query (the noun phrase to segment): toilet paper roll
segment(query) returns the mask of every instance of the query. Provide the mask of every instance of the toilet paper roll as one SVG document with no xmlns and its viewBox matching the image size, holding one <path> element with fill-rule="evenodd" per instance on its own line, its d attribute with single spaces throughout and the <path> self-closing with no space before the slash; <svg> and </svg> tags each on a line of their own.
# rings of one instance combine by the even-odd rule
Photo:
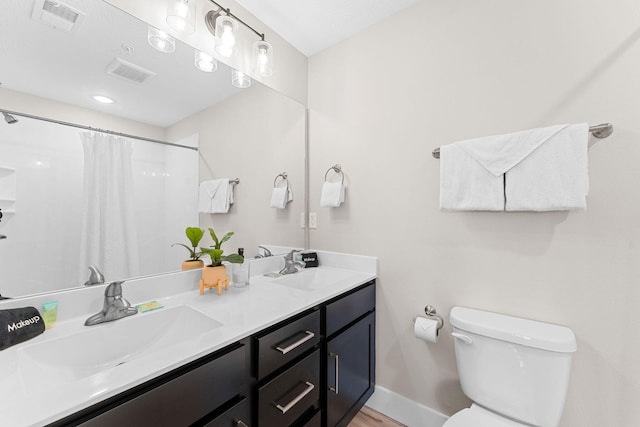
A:
<svg viewBox="0 0 640 427">
<path fill-rule="evenodd" d="M 414 334 L 416 338 L 421 339 L 427 342 L 436 343 L 439 337 L 438 330 L 438 321 L 433 319 L 422 317 L 416 317 L 414 324 Z"/>
</svg>

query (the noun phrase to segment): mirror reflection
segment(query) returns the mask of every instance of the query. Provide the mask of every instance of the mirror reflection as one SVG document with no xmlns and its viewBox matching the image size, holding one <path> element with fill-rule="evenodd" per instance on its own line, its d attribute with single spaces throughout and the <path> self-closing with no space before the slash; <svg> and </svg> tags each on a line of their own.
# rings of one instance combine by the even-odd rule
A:
<svg viewBox="0 0 640 427">
<path fill-rule="evenodd" d="M 48 1 L 10 0 L 0 19 L 0 39 L 19 42 L 0 44 L 3 66 L 0 109 L 62 120 L 195 147 L 200 151 L 89 131 L 17 115 L 17 123 L 2 122 L 0 128 L 0 234 L 8 238 L 0 240 L 0 294 L 10 298 L 79 286 L 89 279 L 89 265 L 97 264 L 107 281 L 176 271 L 188 254 L 171 243 L 186 242 L 185 227 L 197 225 L 235 232 L 234 245 L 245 247 L 247 256 L 257 255 L 259 243 L 303 246 L 303 230 L 299 228 L 300 214 L 303 210 L 305 109 L 301 104 L 255 82 L 246 90 L 231 86 L 231 70 L 219 62 L 217 72 L 203 72 L 194 67 L 195 50 L 177 41 L 175 52 L 170 56 L 154 50 L 147 44 L 147 25 L 100 0 L 68 0 L 63 3 L 84 13 L 79 26 L 68 33 L 36 17 Z M 239 178 L 234 203 L 225 215 L 198 214 L 198 185 L 203 179 Z M 275 175 L 288 171 L 295 198 L 285 211 L 268 207 Z M 143 85 L 104 73 L 116 57 L 154 73 Z M 91 98 L 94 94 L 110 96 L 116 103 L 101 106 Z"/>
</svg>

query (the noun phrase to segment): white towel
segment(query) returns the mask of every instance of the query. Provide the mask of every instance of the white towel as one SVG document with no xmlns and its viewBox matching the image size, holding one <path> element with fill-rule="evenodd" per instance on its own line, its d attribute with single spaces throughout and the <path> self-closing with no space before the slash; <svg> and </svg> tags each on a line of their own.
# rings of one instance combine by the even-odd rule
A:
<svg viewBox="0 0 640 427">
<path fill-rule="evenodd" d="M 469 210 L 529 210 L 536 211 L 578 209 L 587 207 L 585 197 L 588 190 L 587 155 L 588 124 L 569 125 L 565 124 L 506 134 L 461 141 L 441 148 L 441 188 L 440 203 L 442 209 Z M 504 179 L 504 188 L 499 188 L 497 184 Z M 504 209 L 496 208 L 501 203 Z M 491 179 L 487 173 L 497 179 Z"/>
<path fill-rule="evenodd" d="M 555 135 L 562 130 L 568 127 L 568 125 L 558 125 L 542 128 L 538 128 L 501 135 L 497 135 L 466 140 L 455 143 L 477 161 L 490 172 L 496 176 L 502 175 L 523 160 L 536 149 Z"/>
<path fill-rule="evenodd" d="M 287 203 L 293 200 L 293 195 L 291 190 L 286 186 L 284 187 L 275 187 L 273 188 L 270 206 L 271 207 L 279 209 L 284 209 Z"/>
<path fill-rule="evenodd" d="M 487 170 L 456 143 L 442 146 L 440 150 L 440 208 L 446 210 L 476 210 L 499 211 L 504 210 L 504 187 L 502 175 L 496 176 Z"/>
<path fill-rule="evenodd" d="M 223 179 L 219 179 L 204 181 L 200 184 L 199 199 L 199 212 L 204 213 L 228 213 L 230 205 L 233 203 L 233 190 L 228 178 Z"/>
<path fill-rule="evenodd" d="M 587 123 L 568 125 L 555 134 L 518 164 L 507 171 L 505 192 L 506 198 L 506 211 L 545 211 L 586 209 L 586 197 L 589 188 L 588 177 L 588 127 Z"/>
<path fill-rule="evenodd" d="M 338 207 L 344 202 L 345 198 L 345 187 L 342 182 L 327 182 L 325 181 L 322 188 L 320 205 L 323 207 Z"/>
</svg>

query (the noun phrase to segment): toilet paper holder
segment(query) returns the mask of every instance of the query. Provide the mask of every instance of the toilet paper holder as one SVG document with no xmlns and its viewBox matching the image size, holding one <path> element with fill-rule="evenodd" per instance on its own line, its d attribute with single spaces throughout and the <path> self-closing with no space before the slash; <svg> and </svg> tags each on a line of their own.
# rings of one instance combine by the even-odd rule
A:
<svg viewBox="0 0 640 427">
<path fill-rule="evenodd" d="M 437 320 L 438 324 L 437 329 L 438 331 L 443 328 L 444 324 L 444 320 L 441 316 L 437 314 L 436 308 L 430 305 L 427 305 L 424 310 L 426 315 L 429 317 L 434 318 Z"/>
</svg>

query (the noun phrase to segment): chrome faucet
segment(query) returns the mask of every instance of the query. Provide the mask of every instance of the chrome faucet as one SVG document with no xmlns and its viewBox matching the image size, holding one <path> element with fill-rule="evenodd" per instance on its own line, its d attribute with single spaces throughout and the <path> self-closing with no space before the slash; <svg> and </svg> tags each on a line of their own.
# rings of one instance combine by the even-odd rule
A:
<svg viewBox="0 0 640 427">
<path fill-rule="evenodd" d="M 103 284 L 105 283 L 105 279 L 103 274 L 100 271 L 97 266 L 93 265 L 91 265 L 88 267 L 91 273 L 89 279 L 84 284 L 84 286 L 90 286 L 94 285 Z"/>
<path fill-rule="evenodd" d="M 270 257 L 272 256 L 272 252 L 267 248 L 265 246 L 259 245 L 258 248 L 263 250 L 264 254 L 259 254 L 254 257 L 256 258 Z"/>
<path fill-rule="evenodd" d="M 302 261 L 294 261 L 294 256 L 296 252 L 298 253 L 301 251 L 293 250 L 284 256 L 285 265 L 283 269 L 279 271 L 279 274 L 285 275 L 286 274 L 292 274 L 298 272 L 300 268 L 304 268 L 306 264 Z"/>
<path fill-rule="evenodd" d="M 104 303 L 102 311 L 95 314 L 88 318 L 85 322 L 85 326 L 90 326 L 115 320 L 125 317 L 137 314 L 138 312 L 137 308 L 131 306 L 129 302 L 122 297 L 122 285 L 125 281 L 117 281 L 111 283 L 106 287 Z"/>
</svg>

